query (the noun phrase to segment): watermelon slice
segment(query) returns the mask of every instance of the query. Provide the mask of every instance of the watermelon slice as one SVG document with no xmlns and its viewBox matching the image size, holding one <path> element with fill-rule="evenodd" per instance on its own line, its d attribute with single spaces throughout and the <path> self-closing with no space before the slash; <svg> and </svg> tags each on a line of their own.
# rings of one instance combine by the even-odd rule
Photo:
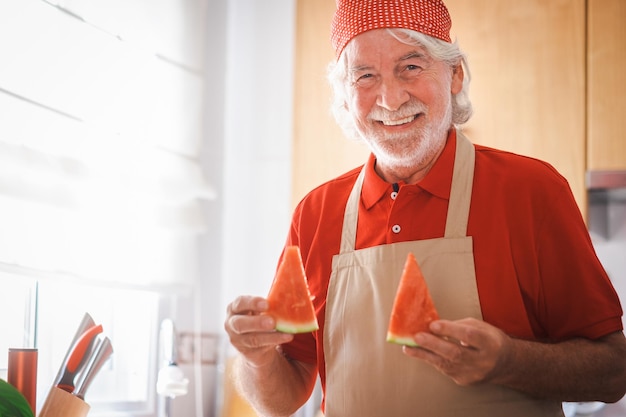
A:
<svg viewBox="0 0 626 417">
<path fill-rule="evenodd" d="M 428 325 L 434 320 L 440 319 L 420 268 L 413 254 L 409 253 L 407 257 L 396 295 L 391 314 L 386 341 L 403 345 L 418 346 L 413 338 L 416 333 L 429 331 Z"/>
<path fill-rule="evenodd" d="M 33 412 L 25 397 L 12 385 L 0 378 L 0 416 L 25 417 L 33 417 Z"/>
<path fill-rule="evenodd" d="M 287 333 L 305 333 L 320 329 L 317 320 L 308 287 L 299 247 L 295 246 L 287 246 L 273 282 L 267 299 L 269 304 L 268 314 L 272 315 L 276 321 L 276 330 Z"/>
</svg>

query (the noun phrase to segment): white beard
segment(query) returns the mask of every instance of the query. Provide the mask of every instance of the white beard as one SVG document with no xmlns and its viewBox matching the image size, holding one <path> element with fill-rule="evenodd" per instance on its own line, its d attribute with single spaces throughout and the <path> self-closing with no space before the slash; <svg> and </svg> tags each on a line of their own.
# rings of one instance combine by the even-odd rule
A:
<svg viewBox="0 0 626 417">
<path fill-rule="evenodd" d="M 429 163 L 430 161 L 444 145 L 447 138 L 448 131 L 452 124 L 452 108 L 448 104 L 446 112 L 437 124 L 431 123 L 419 128 L 397 134 L 382 134 L 377 131 L 364 132 L 359 129 L 359 134 L 368 144 L 378 163 L 394 171 L 404 171 L 419 168 Z M 370 113 L 370 119 L 375 120 L 391 119 L 390 113 L 379 108 Z M 410 109 L 402 109 L 402 114 L 414 114 L 421 113 L 423 106 L 412 105 Z M 401 119 L 397 115 L 395 119 Z M 425 117 L 422 113 L 421 117 Z"/>
</svg>

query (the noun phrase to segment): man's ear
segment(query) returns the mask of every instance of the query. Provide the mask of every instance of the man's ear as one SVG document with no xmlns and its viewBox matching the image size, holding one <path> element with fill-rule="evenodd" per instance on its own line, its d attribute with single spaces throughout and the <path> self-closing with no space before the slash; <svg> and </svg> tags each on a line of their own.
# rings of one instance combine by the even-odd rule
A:
<svg viewBox="0 0 626 417">
<path fill-rule="evenodd" d="M 452 94 L 457 94 L 461 91 L 463 86 L 464 72 L 463 67 L 461 63 L 452 68 L 453 72 L 452 76 L 451 89 Z"/>
</svg>

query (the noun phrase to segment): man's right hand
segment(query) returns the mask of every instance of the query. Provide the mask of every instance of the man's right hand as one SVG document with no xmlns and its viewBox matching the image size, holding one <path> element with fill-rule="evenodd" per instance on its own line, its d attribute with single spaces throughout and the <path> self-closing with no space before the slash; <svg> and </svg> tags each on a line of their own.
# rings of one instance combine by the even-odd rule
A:
<svg viewBox="0 0 626 417">
<path fill-rule="evenodd" d="M 293 339 L 293 335 L 279 332 L 275 330 L 275 319 L 269 315 L 264 314 L 268 308 L 268 303 L 266 299 L 258 296 L 239 296 L 227 306 L 227 317 L 224 324 L 224 328 L 229 336 L 230 342 L 243 356 L 248 366 L 261 367 L 270 363 L 274 357 L 276 347 Z"/>
</svg>

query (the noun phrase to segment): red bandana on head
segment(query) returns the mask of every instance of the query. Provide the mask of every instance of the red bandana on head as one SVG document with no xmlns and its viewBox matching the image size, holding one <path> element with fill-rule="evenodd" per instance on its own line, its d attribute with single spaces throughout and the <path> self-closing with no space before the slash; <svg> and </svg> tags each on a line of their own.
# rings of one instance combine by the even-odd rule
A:
<svg viewBox="0 0 626 417">
<path fill-rule="evenodd" d="M 442 0 L 337 0 L 337 9 L 332 21 L 331 32 L 331 41 L 338 58 L 348 42 L 355 36 L 368 30 L 384 28 L 401 28 L 414 30 L 447 42 L 451 42 L 450 34 L 451 20 L 447 9 Z"/>
</svg>

